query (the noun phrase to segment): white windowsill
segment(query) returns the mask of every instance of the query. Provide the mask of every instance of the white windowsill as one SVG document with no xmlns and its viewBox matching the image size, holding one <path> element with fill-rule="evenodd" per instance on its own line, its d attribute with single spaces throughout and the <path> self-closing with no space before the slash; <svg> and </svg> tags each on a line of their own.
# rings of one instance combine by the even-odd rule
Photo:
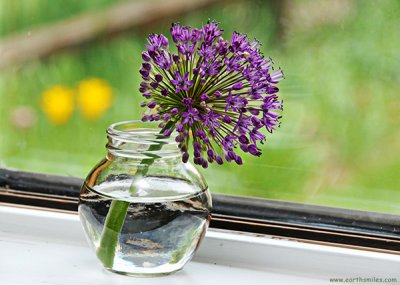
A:
<svg viewBox="0 0 400 285">
<path fill-rule="evenodd" d="M 0 206 L 0 283 L 5 285 L 24 284 L 34 285 L 38 284 L 77 285 L 94 284 L 98 285 L 109 284 L 139 284 L 143 285 L 152 284 L 191 284 L 220 284 L 225 281 L 231 284 L 269 284 L 273 285 L 286 284 L 332 284 L 328 278 L 368 277 L 389 278 L 397 278 L 398 282 L 389 284 L 400 284 L 400 256 L 396 255 L 291 241 L 262 236 L 254 236 L 223 231 L 209 230 L 196 256 L 182 271 L 170 276 L 146 279 L 121 276 L 105 271 L 87 246 L 77 215 L 72 214 L 6 206 Z"/>
</svg>

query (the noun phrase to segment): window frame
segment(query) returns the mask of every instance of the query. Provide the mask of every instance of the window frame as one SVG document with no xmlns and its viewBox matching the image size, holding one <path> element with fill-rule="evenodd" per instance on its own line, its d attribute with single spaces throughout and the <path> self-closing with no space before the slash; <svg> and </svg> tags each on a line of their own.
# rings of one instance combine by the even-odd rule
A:
<svg viewBox="0 0 400 285">
<path fill-rule="evenodd" d="M 213 207 L 210 228 L 248 233 L 258 235 L 267 235 L 274 238 L 295 240 L 302 242 L 322 244 L 373 251 L 400 254 L 400 217 L 395 215 L 355 210 L 305 204 L 266 199 L 217 194 L 212 193 Z M 78 178 L 11 170 L 0 167 L 0 204 L 34 207 L 56 211 L 77 212 L 80 190 L 83 180 Z"/>
</svg>

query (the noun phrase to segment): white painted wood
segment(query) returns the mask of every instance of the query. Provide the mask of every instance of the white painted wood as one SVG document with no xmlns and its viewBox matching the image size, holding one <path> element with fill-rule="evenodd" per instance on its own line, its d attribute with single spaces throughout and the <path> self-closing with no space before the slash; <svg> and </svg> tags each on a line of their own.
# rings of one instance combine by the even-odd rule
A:
<svg viewBox="0 0 400 285">
<path fill-rule="evenodd" d="M 30 285 L 43 284 L 67 285 L 106 284 L 139 284 L 143 285 L 160 284 L 188 284 L 192 285 L 203 284 L 265 284 L 277 285 L 282 284 L 332 284 L 328 278 L 350 278 L 355 277 L 397 278 L 398 282 L 389 284 L 400 284 L 400 256 L 388 254 L 318 245 L 279 239 L 264 236 L 260 237 L 223 231 L 209 230 L 195 258 L 179 273 L 165 277 L 143 279 L 121 276 L 105 271 L 87 245 L 77 215 L 32 209 L 0 206 L 0 285 L 26 284 Z"/>
</svg>

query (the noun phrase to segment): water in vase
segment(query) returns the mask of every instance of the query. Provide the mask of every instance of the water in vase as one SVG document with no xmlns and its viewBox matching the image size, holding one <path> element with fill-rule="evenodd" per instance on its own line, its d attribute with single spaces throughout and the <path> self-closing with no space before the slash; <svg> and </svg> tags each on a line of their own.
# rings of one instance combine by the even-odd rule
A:
<svg viewBox="0 0 400 285">
<path fill-rule="evenodd" d="M 113 256 L 112 264 L 104 267 L 112 271 L 130 275 L 162 275 L 180 270 L 186 262 L 190 259 L 205 233 L 209 221 L 211 205 L 209 203 L 208 191 L 195 191 L 192 186 L 183 180 L 158 177 L 148 177 L 141 179 L 141 185 L 135 187 L 135 194 L 128 191 L 131 180 L 117 180 L 101 184 L 94 189 L 84 186 L 80 197 L 79 212 L 89 244 L 98 253 L 106 218 L 111 205 L 114 200 L 125 201 L 128 207 L 121 231 L 118 236 L 118 241 Z"/>
</svg>

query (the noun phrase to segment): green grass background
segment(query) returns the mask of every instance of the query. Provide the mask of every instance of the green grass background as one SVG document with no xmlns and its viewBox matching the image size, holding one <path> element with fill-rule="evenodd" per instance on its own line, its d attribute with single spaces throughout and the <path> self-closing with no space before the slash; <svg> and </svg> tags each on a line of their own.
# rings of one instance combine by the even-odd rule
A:
<svg viewBox="0 0 400 285">
<path fill-rule="evenodd" d="M 245 164 L 239 168 L 235 165 L 213 166 L 203 172 L 212 192 L 260 197 L 298 202 L 400 214 L 400 28 L 400 0 L 381 0 L 345 1 L 347 10 L 334 16 L 315 1 L 291 1 L 283 10 L 283 15 L 278 15 L 274 1 L 225 1 L 223 5 L 191 13 L 180 18 L 162 20 L 157 24 L 110 39 L 99 40 L 76 49 L 56 54 L 44 60 L 38 60 L 0 71 L 0 165 L 4 167 L 72 176 L 84 177 L 90 169 L 105 153 L 105 128 L 113 122 L 140 118 L 138 102 L 142 99 L 136 90 L 140 82 L 138 71 L 141 62 L 140 53 L 145 43 L 145 37 L 149 32 L 167 33 L 171 22 L 177 20 L 190 25 L 199 26 L 209 18 L 217 19 L 225 29 L 226 36 L 235 30 L 247 33 L 263 42 L 265 54 L 271 56 L 276 64 L 284 70 L 286 79 L 282 82 L 280 94 L 285 102 L 281 129 L 267 139 L 261 158 L 244 157 Z M 97 77 L 107 80 L 113 88 L 115 98 L 112 106 L 102 118 L 94 122 L 86 121 L 77 110 L 67 124 L 57 127 L 50 123 L 40 109 L 41 92 L 57 83 L 75 87 L 81 79 Z M 83 11 L 99 9 L 115 2 L 110 0 L 63 1 L 29 0 L 0 0 L 0 37 L 19 31 L 29 32 L 32 27 L 45 24 Z M 29 106 L 36 110 L 38 121 L 32 128 L 25 130 L 17 129 L 11 124 L 10 117 L 17 106 Z M 306 17 L 300 17 L 305 9 Z"/>
</svg>

